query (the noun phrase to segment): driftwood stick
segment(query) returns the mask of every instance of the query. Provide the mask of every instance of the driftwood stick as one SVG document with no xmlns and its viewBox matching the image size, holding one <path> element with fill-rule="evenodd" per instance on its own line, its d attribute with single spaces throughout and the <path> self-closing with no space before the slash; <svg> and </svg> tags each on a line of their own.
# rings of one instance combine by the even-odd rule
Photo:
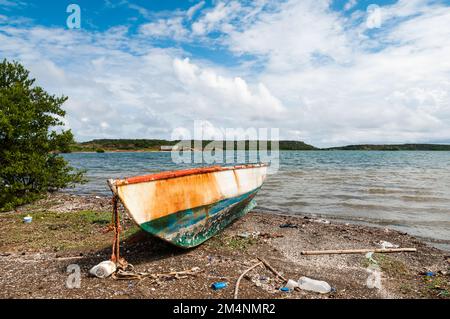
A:
<svg viewBox="0 0 450 319">
<path fill-rule="evenodd" d="M 264 265 L 263 262 L 259 262 L 257 263 L 246 270 L 241 274 L 236 283 L 234 295 L 234 299 L 236 299 L 238 298 L 238 294 L 239 286 L 241 280 L 245 275 L 246 274 L 253 269 L 259 266 L 263 266 Z"/>
<path fill-rule="evenodd" d="M 86 258 L 83 256 L 74 256 L 72 257 L 55 257 L 55 260 L 63 261 L 66 260 L 74 260 Z"/>
<path fill-rule="evenodd" d="M 272 272 L 281 279 L 285 282 L 289 281 L 277 271 L 266 261 L 262 258 L 260 258 L 258 257 L 259 260 Z"/>
<path fill-rule="evenodd" d="M 418 250 L 415 248 L 386 248 L 382 249 L 360 249 L 338 250 L 328 250 L 306 251 L 302 251 L 301 254 L 304 255 L 313 255 L 334 254 L 356 254 L 372 252 L 377 253 L 386 253 L 407 252 L 415 252 Z"/>
</svg>

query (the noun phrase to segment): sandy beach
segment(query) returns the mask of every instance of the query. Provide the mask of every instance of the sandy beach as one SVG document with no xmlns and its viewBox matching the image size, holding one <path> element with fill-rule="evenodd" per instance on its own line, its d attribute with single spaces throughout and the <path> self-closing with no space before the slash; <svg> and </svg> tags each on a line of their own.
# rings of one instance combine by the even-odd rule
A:
<svg viewBox="0 0 450 319">
<path fill-rule="evenodd" d="M 131 280 L 101 279 L 89 276 L 89 269 L 100 262 L 109 259 L 111 252 L 112 232 L 104 233 L 110 223 L 111 204 L 109 198 L 70 195 L 58 193 L 14 211 L 0 214 L 0 288 L 0 297 L 5 298 L 233 298 L 236 280 L 242 272 L 256 263 L 261 256 L 286 278 L 297 280 L 302 276 L 326 281 L 335 289 L 329 294 L 320 294 L 306 291 L 280 292 L 283 282 L 265 268 L 257 267 L 248 273 L 240 283 L 238 298 L 450 298 L 450 253 L 434 248 L 407 234 L 394 230 L 318 220 L 303 216 L 274 215 L 262 212 L 252 212 L 200 246 L 189 250 L 178 249 L 139 230 L 126 214 L 122 214 L 123 232 L 121 251 L 126 260 L 134 266 L 136 271 L 157 274 L 186 270 L 199 267 L 200 273 L 186 278 L 174 278 Z M 381 270 L 381 287 L 371 289 L 367 287 L 368 267 L 371 262 L 362 254 L 303 256 L 300 251 L 307 250 L 379 248 L 379 241 L 387 241 L 401 247 L 416 247 L 418 252 L 412 253 L 373 254 L 373 258 Z M 78 264 L 81 270 L 81 288 L 67 289 L 66 282 L 68 277 L 67 268 L 71 264 Z M 227 282 L 229 287 L 216 291 L 211 288 L 211 284 L 219 281 Z M 22 222 L 25 215 L 33 216 L 33 221 L 28 224 Z"/>
</svg>

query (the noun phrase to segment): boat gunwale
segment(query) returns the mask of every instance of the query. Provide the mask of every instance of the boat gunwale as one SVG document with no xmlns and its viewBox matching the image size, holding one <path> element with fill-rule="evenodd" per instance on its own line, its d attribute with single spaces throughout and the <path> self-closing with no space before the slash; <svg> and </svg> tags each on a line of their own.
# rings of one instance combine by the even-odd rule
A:
<svg viewBox="0 0 450 319">
<path fill-rule="evenodd" d="M 110 186 L 121 186 L 141 183 L 162 180 L 187 176 L 191 175 L 211 173 L 223 171 L 243 169 L 247 169 L 264 167 L 268 167 L 270 165 L 266 163 L 258 163 L 254 164 L 246 164 L 231 166 L 215 166 L 194 168 L 179 170 L 167 171 L 156 173 L 114 180 L 109 180 Z"/>
</svg>

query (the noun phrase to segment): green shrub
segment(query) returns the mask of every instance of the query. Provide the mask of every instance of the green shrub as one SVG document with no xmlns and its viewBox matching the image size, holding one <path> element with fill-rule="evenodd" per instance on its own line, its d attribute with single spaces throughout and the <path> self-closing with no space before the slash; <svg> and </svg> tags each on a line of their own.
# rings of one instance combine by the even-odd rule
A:
<svg viewBox="0 0 450 319">
<path fill-rule="evenodd" d="M 68 97 L 57 97 L 48 93 L 38 86 L 34 85 L 35 80 L 29 77 L 29 72 L 20 63 L 3 60 L 0 64 L 0 210 L 8 210 L 39 198 L 42 194 L 70 186 L 83 181 L 83 172 L 73 169 L 58 153 L 63 152 L 70 152 L 70 145 L 74 143 L 73 133 L 69 130 L 64 130 L 62 118 L 65 116 L 65 112 L 61 107 Z"/>
</svg>

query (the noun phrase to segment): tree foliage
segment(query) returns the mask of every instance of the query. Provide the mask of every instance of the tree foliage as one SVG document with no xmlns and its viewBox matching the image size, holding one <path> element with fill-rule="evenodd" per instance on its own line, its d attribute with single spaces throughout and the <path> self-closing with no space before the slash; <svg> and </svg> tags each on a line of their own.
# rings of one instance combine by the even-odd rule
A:
<svg viewBox="0 0 450 319">
<path fill-rule="evenodd" d="M 78 182 L 83 182 L 83 172 L 74 169 L 58 154 L 69 150 L 70 144 L 74 143 L 72 131 L 60 129 L 64 126 L 63 118 L 66 113 L 61 107 L 68 97 L 57 97 L 48 93 L 34 84 L 35 79 L 30 78 L 29 72 L 20 63 L 3 60 L 0 64 L 0 210 L 12 209 L 16 206 L 33 201 L 48 191 L 53 191 L 73 185 Z"/>
</svg>

